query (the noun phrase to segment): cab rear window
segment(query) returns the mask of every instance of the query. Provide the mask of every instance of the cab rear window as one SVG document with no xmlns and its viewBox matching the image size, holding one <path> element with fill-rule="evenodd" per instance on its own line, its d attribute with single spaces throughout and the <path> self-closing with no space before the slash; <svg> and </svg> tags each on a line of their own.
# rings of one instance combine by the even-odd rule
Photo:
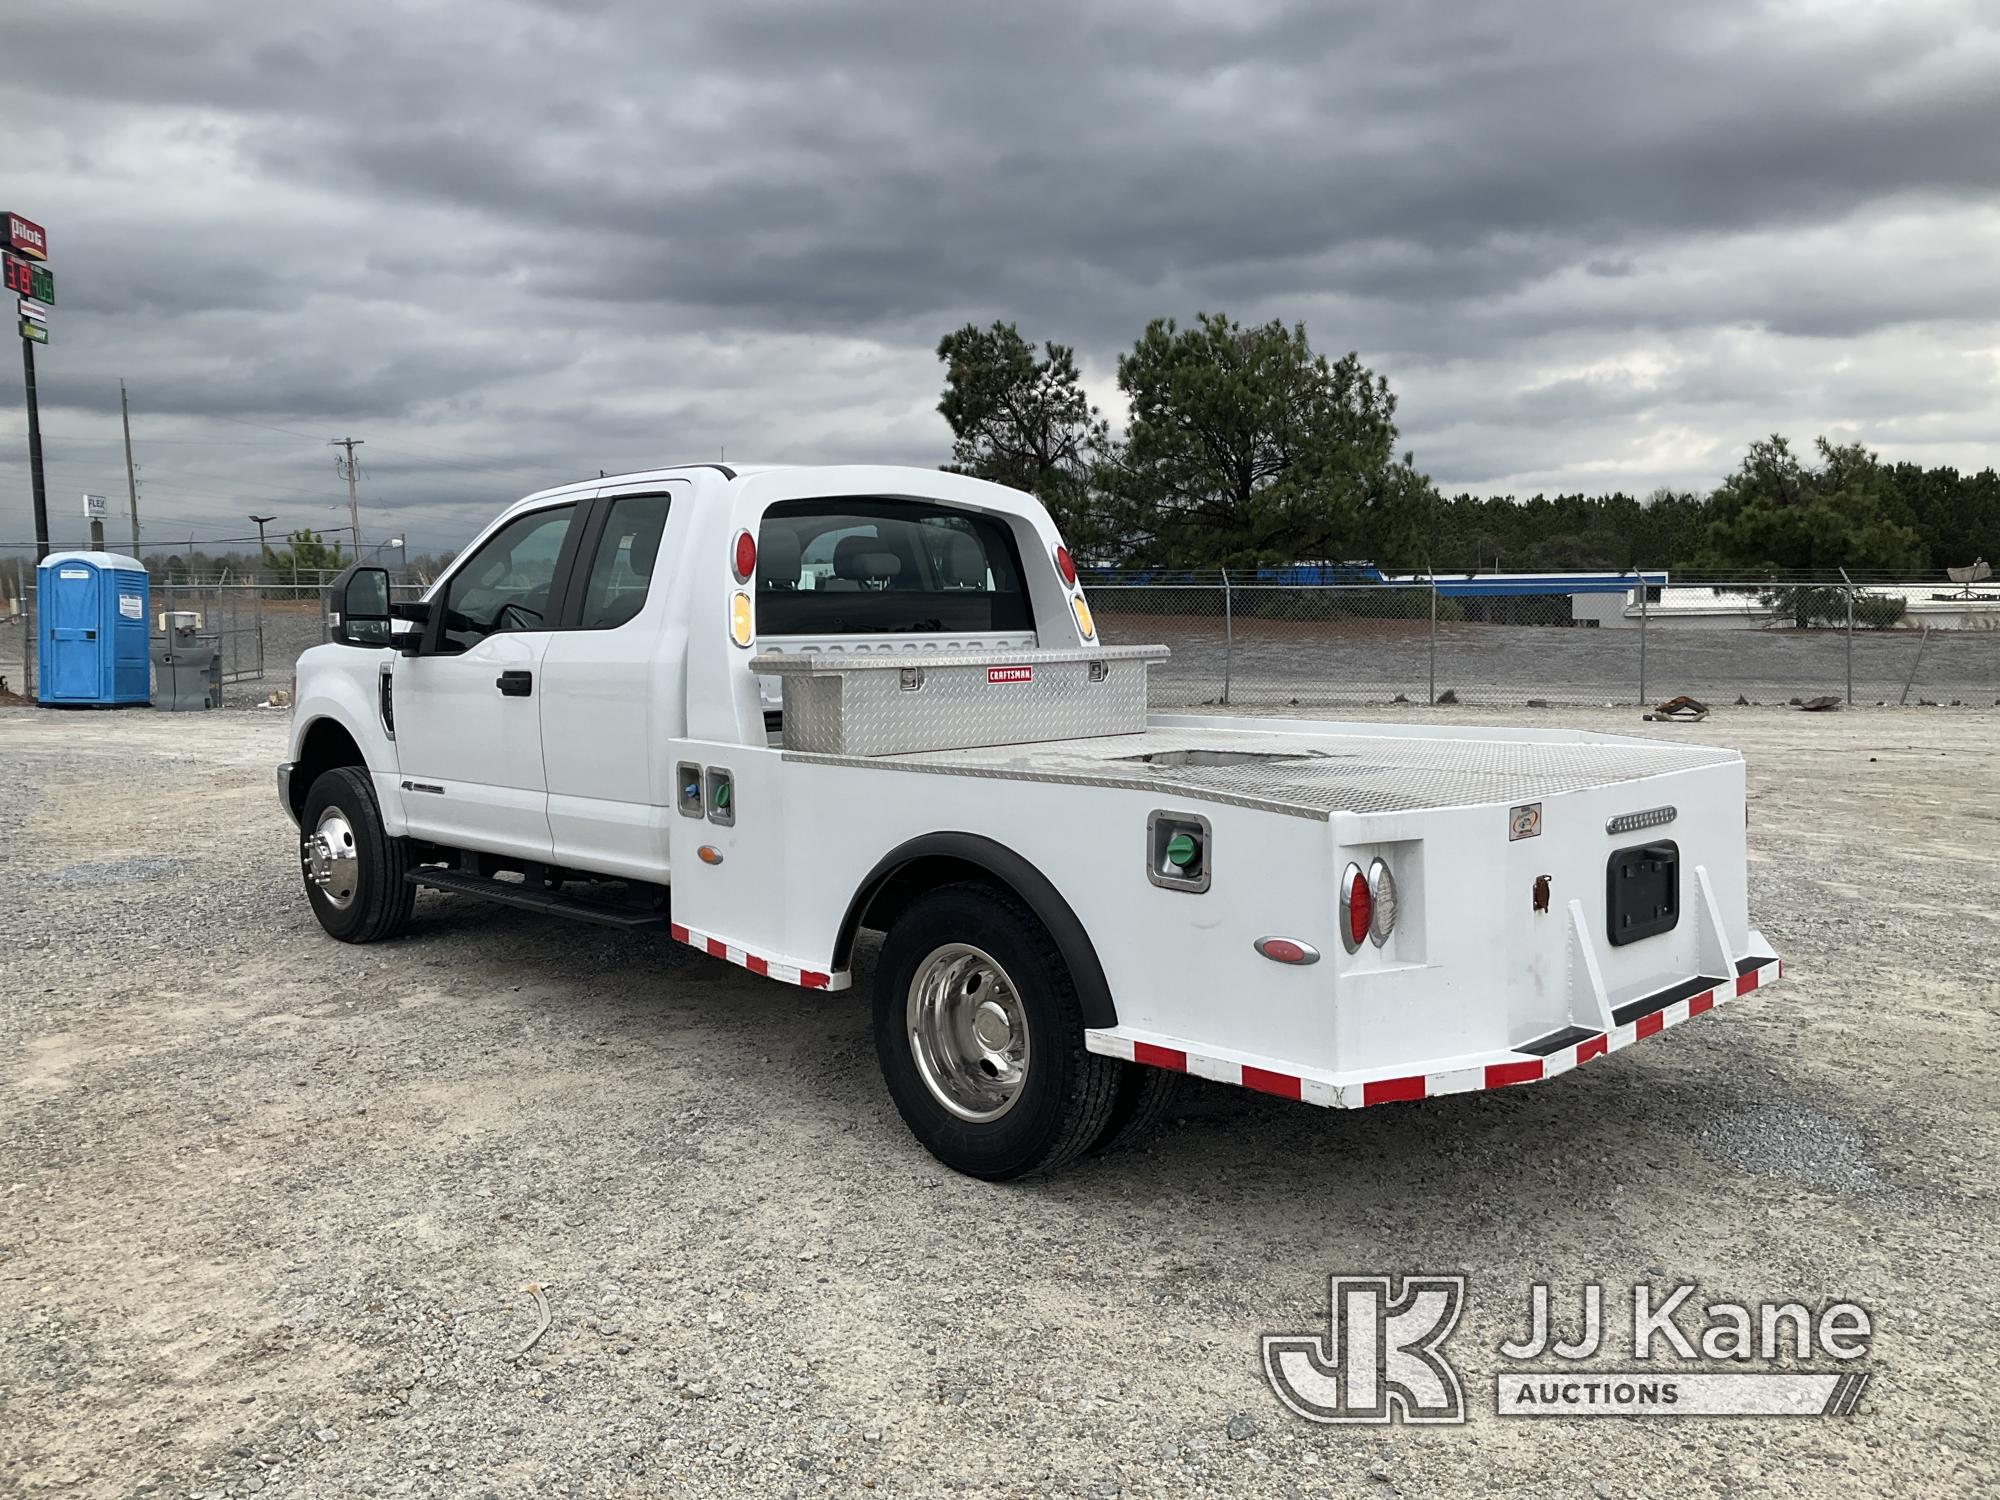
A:
<svg viewBox="0 0 2000 1500">
<path fill-rule="evenodd" d="M 1009 527 L 998 518 L 921 501 L 857 499 L 783 501 L 766 511 L 759 530 L 756 598 L 757 630 L 764 635 L 915 634 L 1027 631 L 1033 624 L 1018 551 Z"/>
</svg>

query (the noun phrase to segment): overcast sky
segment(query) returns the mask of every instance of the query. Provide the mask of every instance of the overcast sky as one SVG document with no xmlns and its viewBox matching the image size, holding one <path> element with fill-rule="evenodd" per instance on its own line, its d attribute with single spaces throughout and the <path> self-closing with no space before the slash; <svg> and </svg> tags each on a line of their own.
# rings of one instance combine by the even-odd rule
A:
<svg viewBox="0 0 2000 1500">
<path fill-rule="evenodd" d="M 249 0 L 13 0 L 5 7 L 0 204 L 48 227 L 59 301 L 39 364 L 50 501 L 58 539 L 78 535 L 81 491 L 114 496 L 112 539 L 126 538 L 117 380 L 130 383 L 147 540 L 240 536 L 253 509 L 293 526 L 346 524 L 326 438 L 363 437 L 363 531 L 455 545 L 502 503 L 550 482 L 686 459 L 942 461 L 936 339 L 969 318 L 1075 344 L 1097 397 L 1116 420 L 1115 358 L 1153 315 L 1303 319 L 1319 349 L 1356 352 L 1393 382 L 1405 444 L 1447 492 L 1711 486 L 1762 433 L 1834 434 L 1904 457 L 1977 469 L 2000 461 L 2000 10 L 1987 0 L 1718 3 L 1150 0 L 691 3 L 483 0 L 329 6 Z M 33 538 L 19 376 L 0 400 L 0 543 Z"/>
</svg>

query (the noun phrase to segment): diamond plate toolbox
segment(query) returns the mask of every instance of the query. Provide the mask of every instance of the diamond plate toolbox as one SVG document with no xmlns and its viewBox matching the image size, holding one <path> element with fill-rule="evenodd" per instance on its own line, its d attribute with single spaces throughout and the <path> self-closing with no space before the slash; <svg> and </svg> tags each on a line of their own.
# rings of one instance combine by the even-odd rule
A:
<svg viewBox="0 0 2000 1500">
<path fill-rule="evenodd" d="M 1169 656 L 1163 646 L 1122 646 L 1096 649 L 965 654 L 916 651 L 865 655 L 765 652 L 752 660 L 752 671 L 778 676 L 782 686 L 784 748 L 805 753 L 874 756 L 1139 733 L 1145 730 L 1148 664 Z"/>
</svg>

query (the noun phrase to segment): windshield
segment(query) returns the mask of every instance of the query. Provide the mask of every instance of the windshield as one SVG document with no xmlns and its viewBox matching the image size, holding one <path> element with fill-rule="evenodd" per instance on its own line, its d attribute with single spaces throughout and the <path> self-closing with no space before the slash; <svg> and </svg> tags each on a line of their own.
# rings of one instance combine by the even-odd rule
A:
<svg viewBox="0 0 2000 1500">
<path fill-rule="evenodd" d="M 929 502 L 897 500 L 827 499 L 783 502 L 767 509 L 759 531 L 756 603 L 758 633 L 817 635 L 1027 631 L 1034 626 L 1017 549 L 1009 527 L 998 518 Z"/>
</svg>

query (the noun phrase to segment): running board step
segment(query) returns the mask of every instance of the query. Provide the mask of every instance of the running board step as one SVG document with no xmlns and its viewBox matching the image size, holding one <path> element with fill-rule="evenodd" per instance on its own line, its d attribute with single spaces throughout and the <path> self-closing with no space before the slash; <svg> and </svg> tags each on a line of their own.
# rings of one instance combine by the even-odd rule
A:
<svg viewBox="0 0 2000 1500">
<path fill-rule="evenodd" d="M 590 900 L 539 885 L 531 886 L 464 872 L 421 866 L 405 875 L 409 883 L 450 893 L 466 895 L 524 909 L 584 921 L 629 932 L 666 931 L 669 925 L 666 913 Z"/>
</svg>

